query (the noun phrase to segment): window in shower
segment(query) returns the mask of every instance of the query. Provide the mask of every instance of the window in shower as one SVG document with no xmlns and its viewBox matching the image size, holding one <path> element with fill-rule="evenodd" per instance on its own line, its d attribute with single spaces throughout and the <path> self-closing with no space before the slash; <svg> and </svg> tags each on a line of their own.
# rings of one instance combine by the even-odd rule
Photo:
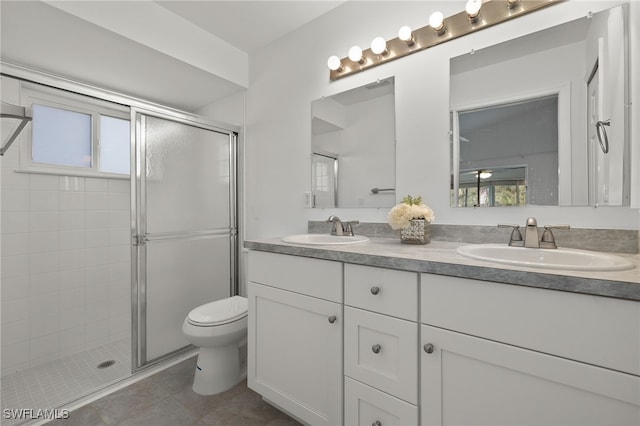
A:
<svg viewBox="0 0 640 426">
<path fill-rule="evenodd" d="M 27 133 L 27 141 L 23 143 L 23 152 L 21 166 L 27 170 L 60 174 L 103 177 L 130 176 L 130 125 L 128 108 L 87 97 L 56 90 L 27 88 L 24 88 L 24 104 L 32 109 L 33 116 L 31 131 Z"/>
<path fill-rule="evenodd" d="M 130 175 L 130 163 L 129 159 L 130 153 L 130 129 L 129 120 L 101 115 L 100 118 L 100 138 L 99 142 L 100 152 L 100 161 L 99 168 L 101 172 L 106 172 Z"/>
</svg>

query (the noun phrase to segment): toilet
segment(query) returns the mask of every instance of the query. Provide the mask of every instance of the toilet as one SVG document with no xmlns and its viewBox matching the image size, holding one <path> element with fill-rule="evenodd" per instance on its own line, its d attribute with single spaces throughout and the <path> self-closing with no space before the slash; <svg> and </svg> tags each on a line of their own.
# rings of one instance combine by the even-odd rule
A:
<svg viewBox="0 0 640 426">
<path fill-rule="evenodd" d="M 200 348 L 196 366 L 193 388 L 194 392 L 201 395 L 213 395 L 228 390 L 246 377 L 246 356 L 248 299 L 239 295 L 205 304 L 192 310 L 185 318 L 182 329 L 189 343 Z"/>
</svg>

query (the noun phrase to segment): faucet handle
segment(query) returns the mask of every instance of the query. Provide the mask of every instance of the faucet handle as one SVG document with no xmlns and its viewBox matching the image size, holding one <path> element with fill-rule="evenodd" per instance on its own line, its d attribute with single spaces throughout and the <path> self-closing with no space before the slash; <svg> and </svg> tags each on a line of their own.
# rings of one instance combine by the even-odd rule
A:
<svg viewBox="0 0 640 426">
<path fill-rule="evenodd" d="M 352 225 L 356 225 L 360 223 L 359 222 L 358 220 L 352 220 L 354 221 L 350 221 L 343 223 L 344 233 L 344 235 L 351 236 L 355 235 L 354 234 L 353 230 Z"/>
<path fill-rule="evenodd" d="M 563 225 L 545 225 L 544 227 L 545 231 L 547 229 L 553 229 L 568 230 L 571 228 L 570 225 L 566 224 L 561 224 Z"/>
<path fill-rule="evenodd" d="M 519 228 L 520 226 L 521 225 L 513 224 L 498 224 L 497 227 L 500 228 Z"/>
<path fill-rule="evenodd" d="M 541 248 L 547 248 L 556 249 L 557 247 L 554 236 L 552 232 L 552 229 L 570 230 L 570 225 L 545 225 L 543 234 L 540 243 Z"/>
<path fill-rule="evenodd" d="M 522 235 L 520 231 L 520 225 L 498 224 L 498 228 L 513 228 L 508 245 L 510 246 L 517 245 L 523 245 L 524 241 Z"/>
</svg>

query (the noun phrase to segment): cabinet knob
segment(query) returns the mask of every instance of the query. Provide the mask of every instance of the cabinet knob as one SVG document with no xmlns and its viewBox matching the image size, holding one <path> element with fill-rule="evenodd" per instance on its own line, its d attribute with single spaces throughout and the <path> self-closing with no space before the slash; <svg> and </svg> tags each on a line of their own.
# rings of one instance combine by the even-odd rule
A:
<svg viewBox="0 0 640 426">
<path fill-rule="evenodd" d="M 378 286 L 374 286 L 370 288 L 372 289 L 370 290 L 373 295 L 377 295 L 380 291 L 380 288 Z"/>
<path fill-rule="evenodd" d="M 430 343 L 428 343 L 424 345 L 424 351 L 429 354 L 433 353 L 434 349 L 434 345 Z"/>
<path fill-rule="evenodd" d="M 337 317 L 333 315 L 331 316 L 329 316 L 328 319 L 329 323 L 334 324 L 337 319 Z"/>
<path fill-rule="evenodd" d="M 376 344 L 372 346 L 372 351 L 376 354 L 378 354 L 379 353 L 381 349 L 381 345 L 380 344 Z"/>
<path fill-rule="evenodd" d="M 382 423 L 378 420 L 377 420 L 371 424 L 373 425 L 371 426 L 382 426 Z"/>
</svg>

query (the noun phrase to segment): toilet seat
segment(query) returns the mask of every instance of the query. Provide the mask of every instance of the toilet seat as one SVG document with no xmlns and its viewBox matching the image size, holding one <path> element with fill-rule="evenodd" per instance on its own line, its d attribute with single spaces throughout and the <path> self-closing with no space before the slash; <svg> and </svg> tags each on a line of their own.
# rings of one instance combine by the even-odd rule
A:
<svg viewBox="0 0 640 426">
<path fill-rule="evenodd" d="M 246 316 L 248 311 L 248 300 L 240 296 L 234 296 L 202 305 L 190 311 L 187 317 L 187 321 L 191 324 L 197 326 L 212 326 L 221 325 L 236 321 Z"/>
</svg>

